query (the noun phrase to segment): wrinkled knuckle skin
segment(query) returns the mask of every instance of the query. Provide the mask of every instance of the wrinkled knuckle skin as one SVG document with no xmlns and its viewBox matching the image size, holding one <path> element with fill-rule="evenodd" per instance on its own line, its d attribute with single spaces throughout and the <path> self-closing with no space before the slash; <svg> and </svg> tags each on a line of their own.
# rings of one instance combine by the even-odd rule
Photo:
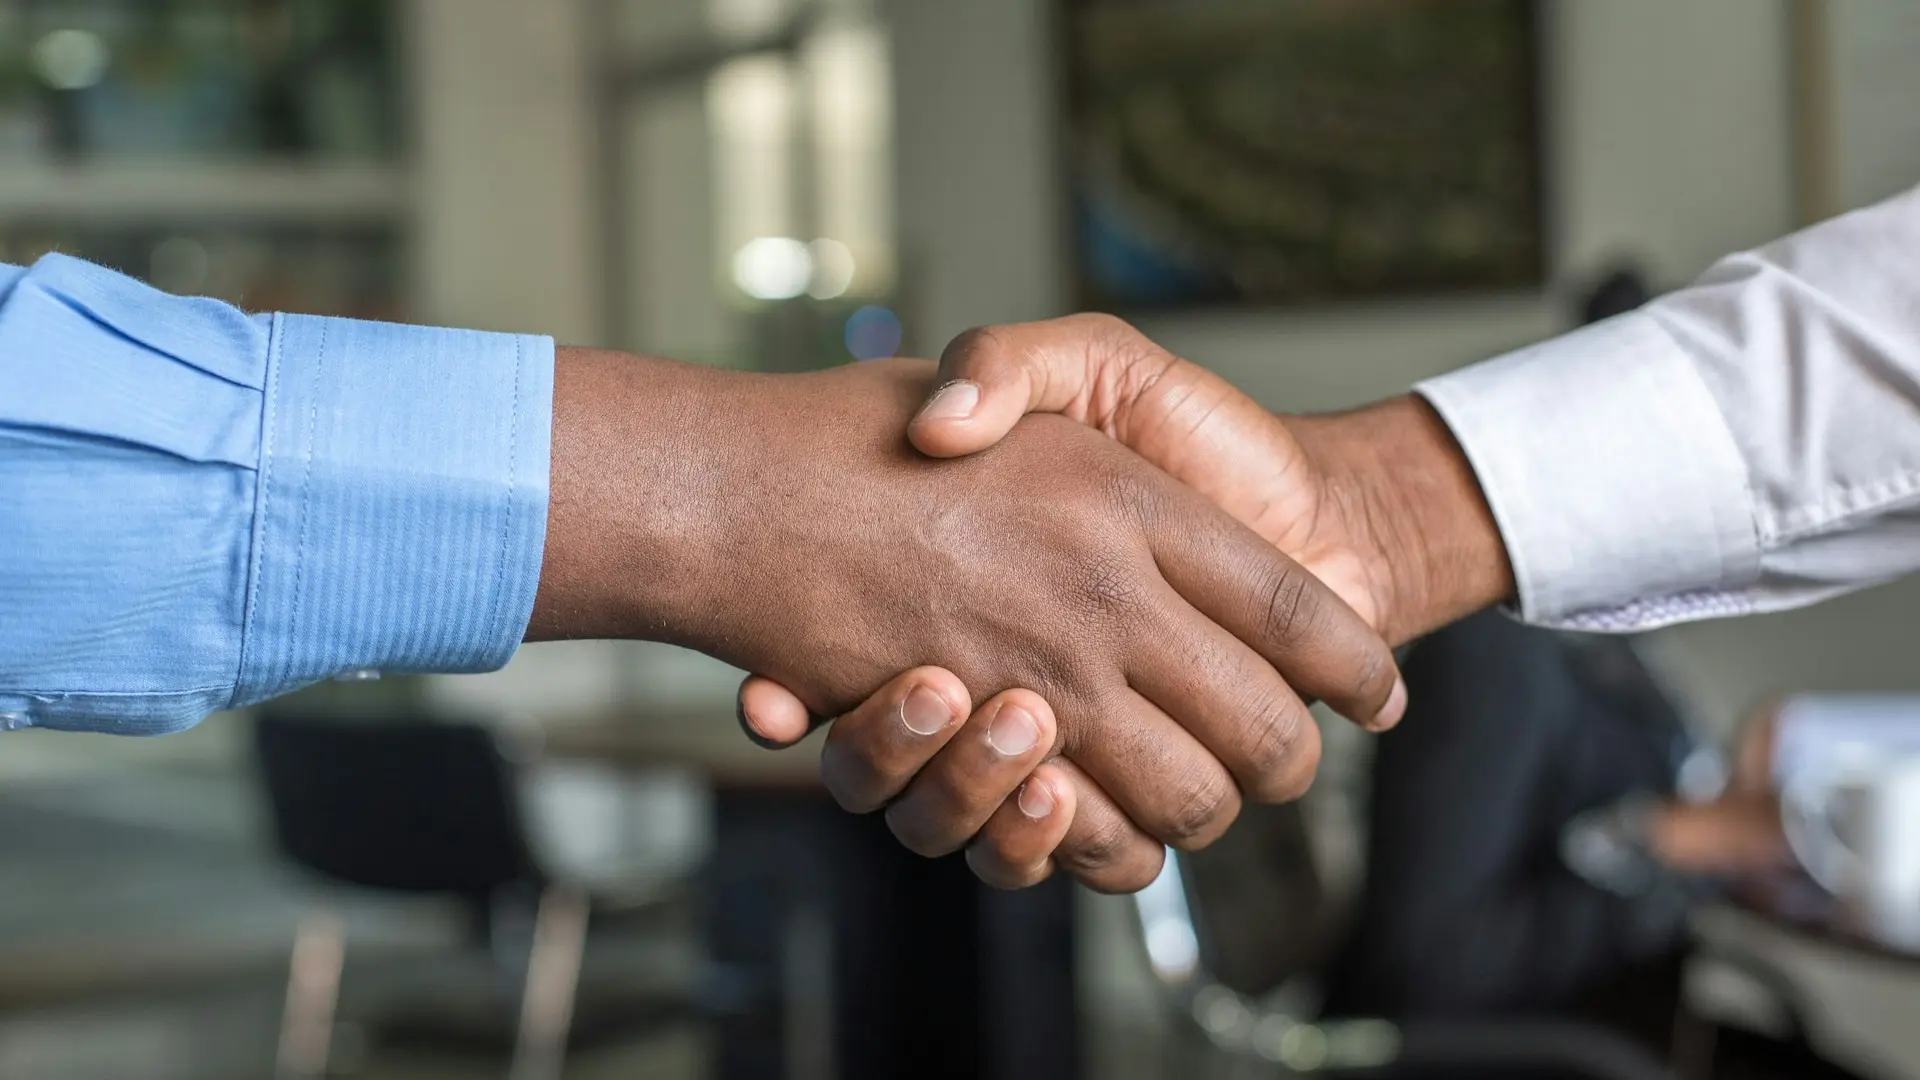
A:
<svg viewBox="0 0 1920 1080">
<path fill-rule="evenodd" d="M 1134 458 L 1116 455 L 1092 465 L 1108 512 L 1118 511 L 1126 521 L 1141 523 L 1157 520 L 1166 498 L 1165 489 Z"/>
<path fill-rule="evenodd" d="M 1127 894 L 1136 893 L 1148 887 L 1157 879 L 1163 867 L 1164 856 L 1155 848 L 1154 857 L 1142 860 L 1136 864 L 1109 870 L 1085 879 L 1084 883 L 1094 891 L 1111 894 Z"/>
<path fill-rule="evenodd" d="M 1192 785 L 1171 817 L 1160 826 L 1159 837 L 1167 844 L 1180 850 L 1196 850 L 1206 846 L 1219 836 L 1238 815 L 1239 801 L 1237 789 L 1223 780 L 1210 779 Z"/>
<path fill-rule="evenodd" d="M 1063 845 L 1056 853 L 1056 860 L 1079 876 L 1096 876 L 1115 870 L 1129 850 L 1132 832 L 1121 821 L 1103 821 L 1084 837 Z"/>
<path fill-rule="evenodd" d="M 1121 359 L 1131 359 L 1151 348 L 1145 338 L 1136 327 L 1126 320 L 1114 314 L 1102 312 L 1089 312 L 1073 316 L 1076 331 L 1112 351 Z"/>
<path fill-rule="evenodd" d="M 1298 760 L 1304 749 L 1301 745 L 1302 724 L 1311 722 L 1302 706 L 1282 702 L 1256 710 L 1248 726 L 1246 760 L 1248 774 L 1243 778 L 1249 797 L 1257 802 L 1266 803 L 1287 801 L 1294 796 L 1289 794 L 1297 784 Z"/>
<path fill-rule="evenodd" d="M 1100 556 L 1089 560 L 1083 569 L 1079 593 L 1087 614 L 1106 620 L 1124 619 L 1139 609 L 1144 592 L 1142 584 L 1133 568 L 1117 558 Z"/>
<path fill-rule="evenodd" d="M 1362 650 L 1359 662 L 1360 666 L 1353 684 L 1353 688 L 1364 707 L 1371 711 L 1376 711 L 1385 704 L 1390 695 L 1396 674 L 1392 663 L 1391 652 L 1382 646 Z M 1354 719 L 1364 721 L 1372 718 L 1364 716 Z"/>
<path fill-rule="evenodd" d="M 1309 640 L 1319 620 L 1319 604 L 1311 586 L 1311 580 L 1304 570 L 1293 568 L 1279 575 L 1268 590 L 1262 626 L 1265 639 L 1276 648 L 1290 648 Z"/>
<path fill-rule="evenodd" d="M 1259 783 L 1248 788 L 1248 797 L 1259 804 L 1277 804 L 1295 801 L 1305 795 L 1315 779 L 1322 749 L 1315 730 L 1312 737 L 1303 737 L 1312 721 L 1308 716 L 1298 724 L 1288 752 L 1284 760 L 1271 769 L 1262 773 Z"/>
</svg>

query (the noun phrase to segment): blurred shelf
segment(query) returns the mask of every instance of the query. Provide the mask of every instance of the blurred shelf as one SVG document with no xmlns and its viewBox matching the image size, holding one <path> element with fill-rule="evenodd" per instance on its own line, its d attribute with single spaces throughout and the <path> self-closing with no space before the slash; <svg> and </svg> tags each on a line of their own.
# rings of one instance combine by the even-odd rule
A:
<svg viewBox="0 0 1920 1080">
<path fill-rule="evenodd" d="M 409 185 L 407 171 L 392 165 L 215 164 L 144 162 L 10 165 L 0 168 L 0 220 L 53 220 L 135 224 L 174 220 L 247 219 L 292 223 L 375 222 L 396 220 L 407 210 Z"/>
</svg>

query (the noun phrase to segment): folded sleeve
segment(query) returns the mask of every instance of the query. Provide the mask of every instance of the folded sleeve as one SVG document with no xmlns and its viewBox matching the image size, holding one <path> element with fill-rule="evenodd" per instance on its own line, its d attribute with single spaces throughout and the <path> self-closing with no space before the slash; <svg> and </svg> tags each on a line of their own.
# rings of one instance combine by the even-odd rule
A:
<svg viewBox="0 0 1920 1080">
<path fill-rule="evenodd" d="M 1688 620 L 1782 610 L 1920 570 L 1920 189 L 1720 262 L 1696 282 L 1633 313 L 1423 384 L 1418 389 L 1449 424 L 1477 472 L 1513 564 L 1523 619 L 1572 629 L 1630 631 Z"/>
<path fill-rule="evenodd" d="M 513 653 L 529 619 L 544 547 L 554 351 L 550 340 L 290 315 L 251 316 L 213 300 L 173 297 L 76 259 L 54 255 L 0 280 L 0 591 L 0 724 L 142 735 L 178 730 L 219 709 L 244 706 L 347 671 L 476 671 L 500 667 Z"/>
</svg>

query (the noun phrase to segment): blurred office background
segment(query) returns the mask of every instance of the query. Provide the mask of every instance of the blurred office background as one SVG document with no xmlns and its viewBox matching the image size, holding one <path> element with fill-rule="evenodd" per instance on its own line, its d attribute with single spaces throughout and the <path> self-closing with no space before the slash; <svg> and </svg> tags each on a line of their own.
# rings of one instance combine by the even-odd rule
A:
<svg viewBox="0 0 1920 1080">
<path fill-rule="evenodd" d="M 967 326 L 1061 314 L 1090 299 L 1116 303 L 1153 336 L 1281 411 L 1338 408 L 1568 329 L 1589 286 L 1628 265 L 1657 291 L 1685 283 L 1715 258 L 1920 181 L 1920 13 L 1885 0 L 1566 0 L 1461 5 L 1511 37 L 1464 69 L 1505 74 L 1466 100 L 1509 110 L 1492 130 L 1463 130 L 1442 110 L 1421 133 L 1437 157 L 1487 162 L 1481 201 L 1417 210 L 1420 139 L 1377 149 L 1359 117 L 1359 150 L 1388 154 L 1366 221 L 1392 221 L 1299 274 L 1272 269 L 1285 237 L 1237 247 L 1232 219 L 1156 233 L 1186 277 L 1131 295 L 1100 276 L 1088 223 L 1103 198 L 1100 135 L 1137 154 L 1098 111 L 1140 56 L 1121 3 L 1020 0 L 0 0 L 0 262 L 66 250 L 167 287 L 272 308 L 510 330 L 722 364 L 790 371 L 899 352 L 930 354 Z M 364 890 L 297 851 L 253 717 L 217 716 L 187 735 L 150 742 L 30 733 L 5 737 L 0 762 L 0 1077 L 262 1076 L 287 1060 L 288 967 L 298 933 L 323 976 L 343 918 L 346 978 L 328 1067 L 344 1076 L 500 1075 L 520 1013 L 478 1004 L 462 1024 L 386 1020 L 465 1009 L 460 989 L 511 981 L 550 880 L 596 897 L 585 967 L 618 987 L 596 1013 L 584 984 L 578 1016 L 608 1033 L 574 1055 L 567 1076 L 849 1075 L 873 1024 L 895 1016 L 846 986 L 940 1002 L 1018 998 L 1011 986 L 1066 987 L 1071 1054 L 1021 1066 L 1020 1024 L 979 1021 L 963 1038 L 996 1045 L 950 1067 L 953 1075 L 1157 1076 L 1184 1023 L 1148 969 L 1132 902 L 1059 889 L 1026 909 L 978 896 L 946 909 L 1027 954 L 969 969 L 936 963 L 867 983 L 856 965 L 894 961 L 829 939 L 863 925 L 910 928 L 884 897 L 823 899 L 750 865 L 808 851 L 899 886 L 898 905 L 965 878 L 923 880 L 840 833 L 808 783 L 814 750 L 765 755 L 737 734 L 730 700 L 739 672 L 678 650 L 623 642 L 532 646 L 497 675 L 333 684 L 280 711 L 288 730 L 453 717 L 493 733 L 538 874 L 473 926 L 473 889 Z M 1653 634 L 1642 653 L 1693 725 L 1720 736 L 1758 699 L 1807 688 L 1920 692 L 1913 626 L 1920 586 L 1908 581 L 1793 614 Z M 1360 873 L 1369 741 L 1331 724 L 1329 758 L 1305 819 L 1333 890 Z M 1858 1021 L 1920 1008 L 1920 972 L 1824 953 L 1803 959 L 1829 1010 Z M 1908 1029 L 1870 1043 L 1848 1066 L 1884 1076 L 1920 1076 L 1920 1043 Z M 1379 269 L 1413 264 L 1424 221 L 1456 213 L 1425 276 Z M 1312 79 L 1247 86 L 1283 113 Z M 1300 189 L 1275 214 L 1324 206 L 1339 191 Z M 1353 5 L 1419 15 L 1449 4 Z M 634 908 L 600 919 L 603 896 Z M 922 986 L 960 969 L 965 986 Z"/>
</svg>

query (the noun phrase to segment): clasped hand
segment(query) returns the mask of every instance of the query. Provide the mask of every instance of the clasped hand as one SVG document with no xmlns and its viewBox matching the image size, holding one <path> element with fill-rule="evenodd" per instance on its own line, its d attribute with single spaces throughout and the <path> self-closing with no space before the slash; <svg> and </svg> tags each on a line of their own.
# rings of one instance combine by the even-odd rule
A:
<svg viewBox="0 0 1920 1080">
<path fill-rule="evenodd" d="M 1060 866 L 1099 890 L 1136 890 L 1158 873 L 1165 847 L 1204 847 L 1230 824 L 1242 800 L 1281 801 L 1303 793 L 1319 760 L 1318 732 L 1301 699 L 1316 696 L 1370 729 L 1392 725 L 1406 704 L 1379 630 L 1410 637 L 1393 608 L 1389 566 L 1370 557 L 1333 484 L 1291 429 L 1218 377 L 1164 352 L 1116 319 L 1086 316 L 973 332 L 947 349 L 936 385 L 924 366 L 903 362 L 862 371 L 860 378 L 935 392 L 908 426 L 912 445 L 929 457 L 959 458 L 925 472 L 967 528 L 919 530 L 908 552 L 966 552 L 968 596 L 984 602 L 1000 585 L 1025 582 L 1020 606 L 1000 598 L 986 638 L 896 654 L 913 665 L 831 726 L 822 754 L 822 776 L 839 803 L 856 813 L 880 810 L 905 846 L 929 856 L 966 848 L 976 874 L 1002 888 L 1033 884 Z M 796 742 L 823 713 L 786 689 L 788 676 L 763 669 L 741 688 L 741 719 L 758 739 L 774 747 Z M 991 476 L 997 501 L 961 511 Z M 1036 549 L 1026 526 L 1053 536 Z"/>
</svg>

